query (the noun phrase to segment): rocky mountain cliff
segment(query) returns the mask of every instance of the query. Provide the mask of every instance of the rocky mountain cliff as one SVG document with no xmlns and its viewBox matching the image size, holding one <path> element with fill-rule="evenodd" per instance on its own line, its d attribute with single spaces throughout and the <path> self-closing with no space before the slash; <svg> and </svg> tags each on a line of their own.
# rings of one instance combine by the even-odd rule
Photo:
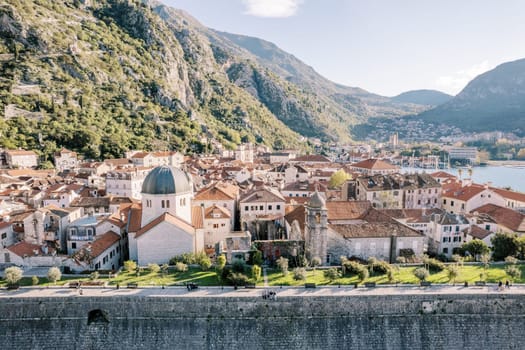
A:
<svg viewBox="0 0 525 350">
<path fill-rule="evenodd" d="M 258 142 L 274 147 L 301 147 L 301 135 L 330 140 L 348 141 L 352 124 L 377 116 L 397 116 L 421 111 L 421 106 L 399 104 L 357 88 L 344 87 L 326 80 L 305 64 L 270 43 L 257 39 L 216 32 L 204 27 L 189 15 L 154 1 L 120 0 L 8 0 L 0 4 L 0 131 L 0 147 L 39 149 L 46 160 L 58 147 L 67 147 L 93 158 L 121 156 L 126 149 L 173 149 L 198 152 L 222 145 L 232 147 L 241 142 Z"/>
<path fill-rule="evenodd" d="M 502 64 L 490 71 L 480 75 L 474 79 L 455 97 L 448 102 L 431 110 L 424 112 L 418 116 L 425 120 L 433 122 L 444 123 L 460 127 L 464 130 L 477 132 L 488 131 L 503 131 L 514 132 L 519 135 L 525 135 L 525 59 L 519 60 Z"/>
<path fill-rule="evenodd" d="M 447 94 L 439 91 L 433 90 L 414 90 L 412 91 L 408 91 L 391 98 L 392 101 L 402 103 L 411 103 L 420 105 L 437 106 L 449 101 L 454 97 Z"/>
</svg>

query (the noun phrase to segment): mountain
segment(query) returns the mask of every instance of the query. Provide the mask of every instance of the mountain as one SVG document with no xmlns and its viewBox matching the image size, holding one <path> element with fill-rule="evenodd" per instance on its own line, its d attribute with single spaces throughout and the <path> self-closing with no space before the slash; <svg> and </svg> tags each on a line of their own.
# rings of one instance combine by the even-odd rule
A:
<svg viewBox="0 0 525 350">
<path fill-rule="evenodd" d="M 418 117 L 431 122 L 444 123 L 456 126 L 466 131 L 478 132 L 489 131 L 498 131 L 513 132 L 520 136 L 525 136 L 525 59 L 504 63 L 489 71 L 478 76 L 469 83 L 459 94 L 449 101 L 431 110 L 421 113 Z"/>
<path fill-rule="evenodd" d="M 454 97 L 447 94 L 439 91 L 433 90 L 413 90 L 411 91 L 405 92 L 391 98 L 392 102 L 405 103 L 411 103 L 421 105 L 437 106 L 449 101 Z"/>
<path fill-rule="evenodd" d="M 394 103 L 387 98 L 369 93 L 361 89 L 341 86 L 327 80 L 296 58 L 268 42 L 258 39 L 217 32 L 205 27 L 185 12 L 168 7 L 156 1 L 120 0 L 38 0 L 8 0 L 0 4 L 0 147 L 37 149 L 44 160 L 50 160 L 55 149 L 66 147 L 96 159 L 121 156 L 127 149 L 175 149 L 187 152 L 198 152 L 222 145 L 231 148 L 242 142 L 256 142 L 276 148 L 289 147 L 305 147 L 300 136 L 317 137 L 326 141 L 348 141 L 352 126 L 371 117 L 413 114 L 427 107 Z"/>
</svg>

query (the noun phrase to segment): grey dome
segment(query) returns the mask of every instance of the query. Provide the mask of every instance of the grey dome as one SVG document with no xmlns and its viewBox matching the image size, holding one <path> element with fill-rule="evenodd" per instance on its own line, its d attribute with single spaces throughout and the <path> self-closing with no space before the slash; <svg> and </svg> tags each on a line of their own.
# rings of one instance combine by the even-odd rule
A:
<svg viewBox="0 0 525 350">
<path fill-rule="evenodd" d="M 315 192 L 310 198 L 307 204 L 308 207 L 313 208 L 325 208 L 326 206 L 326 202 L 322 195 L 317 191 L 315 191 Z"/>
<path fill-rule="evenodd" d="M 191 180 L 188 174 L 180 169 L 174 168 L 167 166 L 160 166 L 153 169 L 146 177 L 143 183 L 141 193 L 146 194 L 151 194 L 155 195 L 160 194 L 175 194 L 188 192 L 192 190 Z"/>
</svg>

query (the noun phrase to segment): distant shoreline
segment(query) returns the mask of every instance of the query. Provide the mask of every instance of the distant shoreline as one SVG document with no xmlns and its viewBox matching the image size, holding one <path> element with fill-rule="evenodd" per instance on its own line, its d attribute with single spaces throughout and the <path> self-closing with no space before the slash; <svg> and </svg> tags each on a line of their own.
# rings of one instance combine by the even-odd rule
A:
<svg viewBox="0 0 525 350">
<path fill-rule="evenodd" d="M 513 160 L 489 160 L 487 163 L 487 165 L 492 166 L 508 166 L 525 167 L 525 161 Z"/>
</svg>

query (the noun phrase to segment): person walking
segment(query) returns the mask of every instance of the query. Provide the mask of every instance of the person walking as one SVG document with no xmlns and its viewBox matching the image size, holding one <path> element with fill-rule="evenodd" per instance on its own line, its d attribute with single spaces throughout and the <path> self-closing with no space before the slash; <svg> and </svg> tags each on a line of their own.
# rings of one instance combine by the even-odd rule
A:
<svg viewBox="0 0 525 350">
<path fill-rule="evenodd" d="M 506 289 L 510 289 L 510 284 L 509 280 L 506 280 L 505 287 Z"/>
</svg>

